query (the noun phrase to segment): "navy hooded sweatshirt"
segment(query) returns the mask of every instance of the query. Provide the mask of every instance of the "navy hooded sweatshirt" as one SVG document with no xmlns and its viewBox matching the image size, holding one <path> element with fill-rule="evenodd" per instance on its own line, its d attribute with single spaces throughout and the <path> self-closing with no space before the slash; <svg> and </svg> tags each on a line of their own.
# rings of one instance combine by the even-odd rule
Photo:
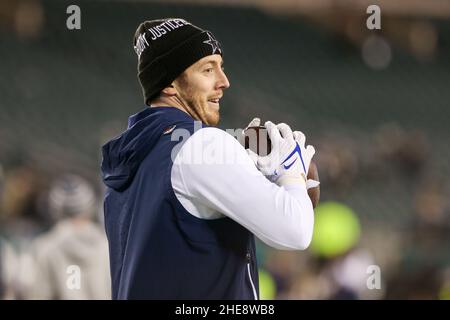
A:
<svg viewBox="0 0 450 320">
<path fill-rule="evenodd" d="M 177 199 L 171 184 L 172 150 L 181 141 L 171 141 L 171 135 L 163 133 L 170 128 L 183 128 L 194 134 L 194 120 L 187 113 L 172 107 L 157 107 L 145 109 L 129 118 L 128 129 L 118 137 L 105 144 L 102 149 L 103 155 L 102 168 L 103 180 L 107 187 L 104 203 L 105 224 L 109 247 L 113 299 L 255 299 L 253 284 L 258 293 L 258 281 L 254 237 L 249 231 L 229 218 L 223 218 L 208 220 L 198 218 L 190 214 Z"/>
</svg>

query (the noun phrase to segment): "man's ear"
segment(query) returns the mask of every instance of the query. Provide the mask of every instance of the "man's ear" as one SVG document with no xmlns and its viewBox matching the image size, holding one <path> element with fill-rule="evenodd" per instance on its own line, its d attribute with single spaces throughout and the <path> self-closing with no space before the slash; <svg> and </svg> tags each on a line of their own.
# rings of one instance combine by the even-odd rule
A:
<svg viewBox="0 0 450 320">
<path fill-rule="evenodd" d="M 162 92 L 163 93 L 166 95 L 171 96 L 175 96 L 177 94 L 177 90 L 176 89 L 173 85 L 174 84 L 172 84 L 168 86 L 163 89 Z"/>
</svg>

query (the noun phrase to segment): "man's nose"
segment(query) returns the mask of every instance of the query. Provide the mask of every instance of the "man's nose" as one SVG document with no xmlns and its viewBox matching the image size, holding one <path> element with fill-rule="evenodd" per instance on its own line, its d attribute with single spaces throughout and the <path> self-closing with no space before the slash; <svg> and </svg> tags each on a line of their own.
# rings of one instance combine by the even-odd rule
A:
<svg viewBox="0 0 450 320">
<path fill-rule="evenodd" d="M 226 75 L 223 70 L 220 70 L 219 77 L 218 82 L 217 80 L 217 85 L 218 89 L 226 89 L 230 87 L 230 84 L 228 79 Z"/>
</svg>

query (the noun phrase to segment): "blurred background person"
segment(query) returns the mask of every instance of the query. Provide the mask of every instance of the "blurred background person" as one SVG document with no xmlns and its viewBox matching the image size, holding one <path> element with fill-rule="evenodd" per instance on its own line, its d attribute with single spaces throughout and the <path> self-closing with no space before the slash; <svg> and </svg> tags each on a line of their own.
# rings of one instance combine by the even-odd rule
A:
<svg viewBox="0 0 450 320">
<path fill-rule="evenodd" d="M 0 235 L 3 239 L 3 252 L 2 256 L 4 273 L 7 278 L 6 281 L 8 288 L 7 298 L 14 299 L 22 299 L 27 287 L 30 285 L 32 263 L 29 249 L 32 242 L 35 238 L 47 230 L 51 224 L 50 217 L 40 209 L 42 197 L 45 193 L 47 189 L 47 178 L 37 168 L 25 163 L 19 163 L 5 171 L 4 176 L 3 191 L 1 195 L 0 218 Z"/>
<path fill-rule="evenodd" d="M 0 237 L 0 299 L 6 299 L 8 300 L 16 298 L 14 287 L 15 272 L 16 272 L 18 265 L 17 257 L 16 253 L 11 246 L 5 239 Z"/>
<path fill-rule="evenodd" d="M 14 297 L 13 285 L 14 271 L 17 267 L 17 260 L 16 253 L 6 239 L 0 234 L 0 299 L 13 299 Z M 0 163 L 0 199 L 2 198 L 3 186 L 4 179 L 2 167 Z M 0 217 L 2 217 L 2 208 L 0 205 Z"/>
<path fill-rule="evenodd" d="M 33 281 L 24 298 L 30 299 L 110 299 L 110 284 L 108 250 L 105 234 L 103 229 L 93 220 L 97 212 L 97 200 L 93 189 L 89 183 L 77 175 L 68 174 L 59 178 L 52 184 L 49 194 L 49 208 L 51 215 L 57 222 L 48 232 L 38 237 L 34 242 L 31 249 L 33 260 Z"/>
</svg>

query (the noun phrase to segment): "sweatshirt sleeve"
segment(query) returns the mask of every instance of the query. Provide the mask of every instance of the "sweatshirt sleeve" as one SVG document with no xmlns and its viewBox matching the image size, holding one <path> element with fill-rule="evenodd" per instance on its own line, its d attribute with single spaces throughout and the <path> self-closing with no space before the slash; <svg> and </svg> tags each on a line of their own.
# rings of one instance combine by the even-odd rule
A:
<svg viewBox="0 0 450 320">
<path fill-rule="evenodd" d="M 190 199 L 191 206 L 184 206 L 189 211 L 196 206 L 202 210 L 209 210 L 218 212 L 234 220 L 246 228 L 262 241 L 268 245 L 278 249 L 291 250 L 305 250 L 309 245 L 312 238 L 314 219 L 313 207 L 304 184 L 298 184 L 281 187 L 271 182 L 260 173 L 244 149 L 234 137 L 222 130 L 215 128 L 205 128 L 195 132 L 181 148 L 174 161 L 171 178 L 174 191 L 178 198 Z"/>
</svg>

